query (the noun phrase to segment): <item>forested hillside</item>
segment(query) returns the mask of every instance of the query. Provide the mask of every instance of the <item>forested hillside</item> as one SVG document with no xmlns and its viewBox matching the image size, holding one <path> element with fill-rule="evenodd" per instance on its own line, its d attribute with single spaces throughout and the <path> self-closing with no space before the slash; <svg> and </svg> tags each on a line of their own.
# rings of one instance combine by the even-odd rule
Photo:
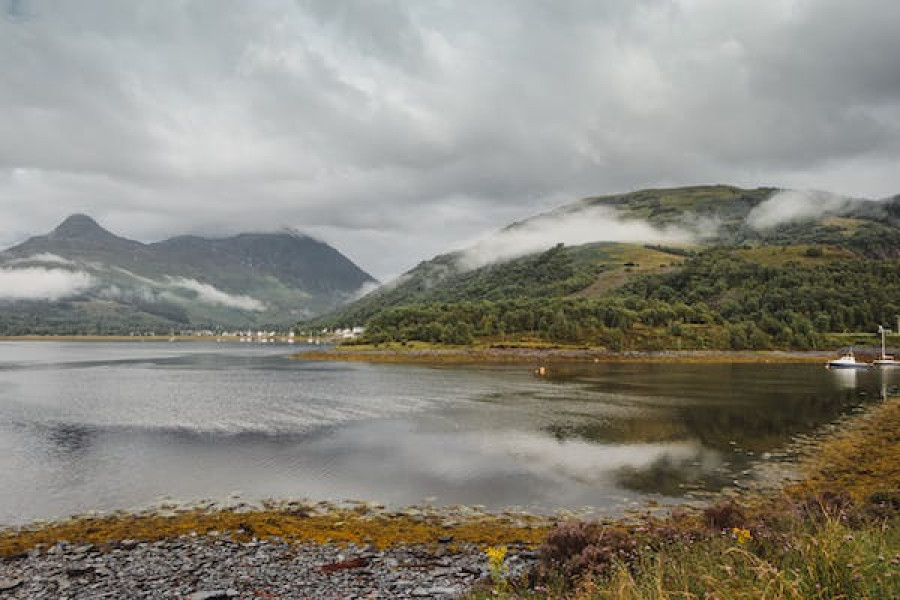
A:
<svg viewBox="0 0 900 600">
<path fill-rule="evenodd" d="M 458 252 L 419 265 L 389 289 L 380 290 L 312 326 L 366 324 L 365 343 L 420 341 L 463 345 L 478 341 L 499 344 L 538 342 L 600 346 L 611 349 L 720 348 L 744 349 L 815 348 L 828 343 L 830 333 L 873 332 L 879 324 L 892 324 L 900 310 L 900 230 L 894 224 L 894 202 L 845 201 L 812 218 L 790 219 L 766 228 L 752 227 L 747 215 L 772 195 L 772 189 L 745 191 L 717 186 L 659 193 L 641 192 L 628 196 L 584 200 L 561 211 L 603 203 L 620 205 L 620 213 L 662 224 L 682 223 L 701 214 L 719 224 L 714 232 L 690 245 L 670 246 L 655 244 L 597 243 L 568 247 L 561 244 L 543 252 L 468 270 L 461 267 Z"/>
</svg>

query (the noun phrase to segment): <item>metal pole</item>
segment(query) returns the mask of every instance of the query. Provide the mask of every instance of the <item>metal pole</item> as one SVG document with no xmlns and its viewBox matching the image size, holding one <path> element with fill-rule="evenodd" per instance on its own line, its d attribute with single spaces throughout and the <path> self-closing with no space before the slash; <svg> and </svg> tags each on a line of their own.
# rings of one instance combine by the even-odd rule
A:
<svg viewBox="0 0 900 600">
<path fill-rule="evenodd" d="M 881 358 L 886 360 L 887 354 L 886 356 L 885 335 L 886 333 L 892 331 L 880 325 L 879 326 L 878 330 L 881 335 L 881 343 L 882 349 Z"/>
</svg>

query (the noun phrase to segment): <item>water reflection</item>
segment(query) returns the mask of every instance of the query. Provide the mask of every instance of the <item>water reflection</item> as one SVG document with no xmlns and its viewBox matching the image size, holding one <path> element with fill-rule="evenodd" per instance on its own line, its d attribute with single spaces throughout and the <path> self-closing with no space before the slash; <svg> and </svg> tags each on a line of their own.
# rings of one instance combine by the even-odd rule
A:
<svg viewBox="0 0 900 600">
<path fill-rule="evenodd" d="M 673 497 L 683 494 L 686 489 L 717 489 L 730 484 L 723 454 L 719 452 L 699 448 L 690 456 L 680 456 L 666 455 L 643 467 L 630 466 L 621 468 L 616 471 L 616 481 L 620 486 L 647 494 L 660 494 Z"/>
<path fill-rule="evenodd" d="M 42 437 L 48 442 L 50 452 L 65 456 L 69 459 L 86 455 L 89 451 L 92 444 L 93 433 L 90 428 L 74 424 L 62 424 L 48 426 Z"/>
<path fill-rule="evenodd" d="M 648 465 L 622 467 L 615 472 L 617 485 L 641 492 L 677 496 L 690 489 L 714 490 L 729 484 L 763 454 L 779 450 L 795 433 L 810 431 L 836 418 L 869 399 L 882 398 L 897 391 L 898 373 L 887 369 L 861 372 L 832 370 L 810 365 L 732 365 L 674 366 L 645 365 L 639 366 L 570 367 L 557 370 L 551 379 L 555 384 L 588 383 L 596 392 L 611 395 L 611 402 L 619 402 L 623 398 L 641 407 L 640 411 L 613 419 L 557 419 L 545 429 L 558 440 L 581 439 L 597 444 L 613 442 L 629 446 L 650 441 L 658 443 L 690 440 L 700 449 L 696 458 L 682 458 L 666 455 Z"/>
<path fill-rule="evenodd" d="M 795 433 L 808 432 L 866 402 L 896 391 L 900 373 L 887 369 L 851 373 L 853 380 L 817 365 L 579 365 L 552 368 L 546 378 L 535 378 L 528 367 L 433 368 L 417 366 L 305 363 L 283 359 L 282 350 L 199 344 L 174 349 L 164 344 L 35 344 L 17 348 L 0 344 L 0 523 L 15 523 L 95 509 L 139 506 L 165 495 L 180 499 L 223 498 L 238 490 L 248 499 L 271 497 L 366 498 L 404 506 L 434 495 L 445 504 L 528 505 L 545 509 L 590 505 L 618 510 L 628 501 L 650 496 L 663 501 L 677 501 L 690 489 L 715 490 L 729 484 L 764 453 L 780 449 Z"/>
<path fill-rule="evenodd" d="M 836 386 L 841 389 L 855 389 L 857 386 L 858 377 L 857 376 L 858 373 L 856 369 L 827 369 L 830 376 L 835 382 Z"/>
</svg>

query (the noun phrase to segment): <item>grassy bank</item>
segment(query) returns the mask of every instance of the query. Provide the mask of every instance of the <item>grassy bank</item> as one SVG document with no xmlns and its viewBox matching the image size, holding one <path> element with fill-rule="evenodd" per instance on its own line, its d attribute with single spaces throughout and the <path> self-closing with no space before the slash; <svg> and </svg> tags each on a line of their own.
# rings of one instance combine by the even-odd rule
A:
<svg viewBox="0 0 900 600">
<path fill-rule="evenodd" d="M 494 584 L 470 595 L 470 600 L 490 598 L 521 599 L 569 598 L 577 600 L 620 599 L 635 600 L 742 599 L 871 599 L 900 598 L 900 399 L 893 399 L 850 421 L 841 430 L 808 448 L 799 465 L 802 480 L 768 495 L 719 502 L 701 512 L 678 513 L 660 520 L 649 516 L 636 522 L 569 522 L 550 532 L 541 550 L 541 562 L 529 581 L 509 582 L 504 580 L 502 563 L 494 562 Z"/>
<path fill-rule="evenodd" d="M 247 510 L 187 508 L 162 510 L 136 514 L 120 513 L 97 517 L 78 517 L 67 520 L 0 531 L 0 558 L 20 555 L 36 547 L 47 547 L 61 540 L 76 544 L 113 545 L 122 540 L 151 541 L 187 535 L 227 535 L 239 541 L 279 538 L 287 541 L 368 545 L 383 548 L 409 544 L 435 544 L 442 540 L 451 548 L 456 544 L 472 544 L 485 547 L 509 544 L 536 546 L 542 542 L 555 522 L 550 518 L 524 514 L 491 514 L 465 508 L 458 509 L 412 508 L 394 512 L 364 503 L 348 506 L 296 503 L 272 503 L 263 508 Z"/>
<path fill-rule="evenodd" d="M 830 352 L 814 351 L 809 352 L 700 350 L 690 351 L 645 351 L 611 352 L 603 349 L 580 346 L 533 344 L 478 345 L 452 347 L 421 342 L 410 342 L 406 344 L 394 343 L 390 344 L 339 346 L 327 349 L 295 354 L 294 358 L 306 360 L 347 361 L 386 363 L 457 364 L 498 363 L 522 363 L 535 364 L 559 362 L 600 362 L 721 363 L 756 363 L 779 362 L 804 363 L 823 363 L 834 354 Z"/>
</svg>

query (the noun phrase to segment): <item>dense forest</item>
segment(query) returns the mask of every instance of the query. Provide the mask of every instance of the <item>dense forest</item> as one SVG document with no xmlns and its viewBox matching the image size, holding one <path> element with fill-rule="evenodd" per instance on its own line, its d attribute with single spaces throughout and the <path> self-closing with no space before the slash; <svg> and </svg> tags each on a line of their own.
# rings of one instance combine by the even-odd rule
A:
<svg viewBox="0 0 900 600">
<path fill-rule="evenodd" d="M 618 243 L 602 242 L 571 247 L 559 244 L 547 251 L 469 270 L 460 269 L 458 254 L 442 255 L 431 261 L 421 264 L 393 284 L 389 284 L 333 314 L 313 321 L 314 326 L 346 327 L 366 322 L 382 312 L 400 306 L 485 300 L 496 301 L 515 299 L 542 299 L 563 297 L 580 292 L 593 284 L 601 274 L 627 270 L 631 274 L 653 269 L 667 268 L 682 261 L 694 252 L 685 249 L 660 246 L 640 246 Z"/>
<path fill-rule="evenodd" d="M 478 338 L 503 342 L 530 340 L 601 346 L 611 349 L 716 348 L 751 349 L 820 347 L 826 333 L 872 331 L 880 324 L 891 324 L 900 312 L 900 261 L 893 259 L 874 260 L 833 246 L 769 246 L 761 248 L 711 248 L 687 259 L 678 270 L 636 277 L 620 288 L 600 297 L 585 297 L 576 293 L 590 275 L 590 268 L 577 266 L 572 256 L 558 247 L 531 259 L 531 269 L 525 269 L 520 285 L 532 284 L 534 290 L 559 290 L 558 295 L 522 294 L 505 298 L 493 297 L 442 302 L 415 303 L 384 309 L 368 320 L 364 343 L 416 340 L 449 344 L 469 344 Z"/>
</svg>

